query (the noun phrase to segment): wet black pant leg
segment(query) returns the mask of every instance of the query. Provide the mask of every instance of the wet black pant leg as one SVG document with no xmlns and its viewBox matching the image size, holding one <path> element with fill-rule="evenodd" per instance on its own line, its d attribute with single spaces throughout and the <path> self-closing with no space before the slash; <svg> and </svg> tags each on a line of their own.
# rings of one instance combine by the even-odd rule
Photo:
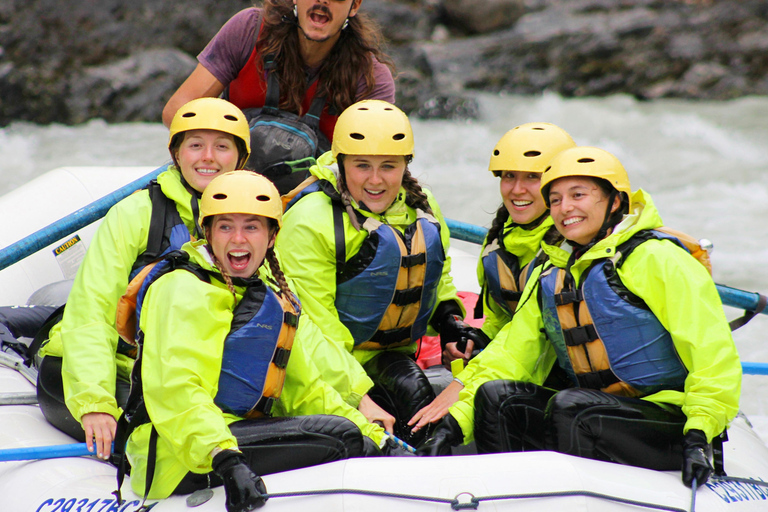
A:
<svg viewBox="0 0 768 512">
<path fill-rule="evenodd" d="M 386 351 L 381 353 L 366 363 L 364 367 L 367 373 L 374 382 L 374 386 L 368 393 L 369 397 L 385 410 L 395 417 L 395 435 L 413 446 L 419 446 L 426 438 L 431 429 L 423 429 L 413 434 L 407 423 L 413 416 L 417 412 L 435 399 L 435 394 L 426 375 L 410 356 L 400 352 Z"/>
<path fill-rule="evenodd" d="M 58 429 L 81 442 L 85 442 L 85 434 L 78 421 L 74 419 L 66 405 L 64 399 L 61 370 L 62 366 L 62 358 L 48 355 L 43 358 L 40 365 L 37 384 L 37 396 L 40 408 L 47 421 Z"/>
<path fill-rule="evenodd" d="M 239 448 L 245 455 L 253 471 L 258 475 L 268 474 L 311 466 L 344 459 L 363 456 L 365 452 L 363 436 L 358 427 L 351 421 L 343 417 L 328 415 L 313 415 L 307 416 L 245 420 L 239 421 L 230 425 L 230 430 L 237 439 Z"/>
<path fill-rule="evenodd" d="M 499 380 L 485 383 L 479 388 L 475 398 L 475 418 L 474 423 L 475 441 L 478 453 L 493 453 L 540 450 L 544 449 L 544 411 L 548 401 L 556 391 L 530 383 L 515 381 Z"/>
<path fill-rule="evenodd" d="M 61 431 L 82 442 L 85 442 L 85 434 L 79 422 L 74 418 L 65 404 L 62 377 L 62 358 L 48 355 L 43 358 L 40 365 L 36 391 L 40 408 L 47 421 Z M 125 407 L 130 389 L 130 383 L 118 378 L 116 382 L 116 399 L 120 407 Z"/>
<path fill-rule="evenodd" d="M 611 395 L 597 390 L 581 389 L 569 389 L 560 392 L 551 399 L 546 411 L 547 426 L 545 435 L 547 448 L 572 455 L 658 470 L 679 470 L 682 465 L 682 450 L 683 428 L 687 419 L 678 406 L 662 407 L 646 400 Z"/>
<path fill-rule="evenodd" d="M 276 418 L 263 418 L 237 421 L 229 425 L 230 430 L 237 440 L 239 449 L 242 451 L 254 473 L 260 476 L 312 466 L 344 459 L 363 456 L 365 451 L 362 433 L 354 423 L 343 417 L 328 415 L 307 416 Z M 222 485 L 222 480 L 213 473 L 203 474 L 188 473 L 172 494 L 188 494 L 202 488 Z"/>
<path fill-rule="evenodd" d="M 16 338 L 23 337 L 34 338 L 35 336 L 51 314 L 58 308 L 54 306 L 5 306 L 0 308 L 0 323 L 4 324 Z"/>
</svg>

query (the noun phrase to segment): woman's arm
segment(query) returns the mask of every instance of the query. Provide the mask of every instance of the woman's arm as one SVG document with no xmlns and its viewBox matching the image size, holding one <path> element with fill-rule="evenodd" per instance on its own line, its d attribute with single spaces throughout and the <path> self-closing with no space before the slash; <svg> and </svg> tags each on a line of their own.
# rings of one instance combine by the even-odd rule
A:
<svg viewBox="0 0 768 512">
<path fill-rule="evenodd" d="M 228 449 L 237 447 L 237 442 L 229 430 L 225 417 L 214 401 L 220 375 L 224 341 L 230 329 L 235 299 L 228 290 L 204 282 L 186 270 L 176 270 L 160 278 L 150 286 L 143 304 L 140 325 L 144 335 L 144 351 L 141 370 L 146 408 L 159 435 L 172 449 L 175 455 L 189 471 L 204 472 L 211 471 L 211 454 L 214 448 Z"/>
</svg>

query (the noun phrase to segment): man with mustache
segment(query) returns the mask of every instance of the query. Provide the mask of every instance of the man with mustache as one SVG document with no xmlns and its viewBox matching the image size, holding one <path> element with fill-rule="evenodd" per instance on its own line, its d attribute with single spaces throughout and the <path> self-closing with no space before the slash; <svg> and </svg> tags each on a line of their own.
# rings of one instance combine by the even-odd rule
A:
<svg viewBox="0 0 768 512">
<path fill-rule="evenodd" d="M 314 98 L 324 96 L 325 104 L 320 117 L 319 130 L 328 140 L 332 139 L 333 131 L 338 114 L 350 105 L 362 99 L 378 99 L 394 103 L 395 89 L 392 73 L 393 63 L 380 49 L 382 37 L 380 31 L 366 15 L 358 13 L 362 0 L 264 0 L 263 6 L 245 9 L 232 17 L 199 55 L 197 67 L 170 99 L 163 110 L 163 121 L 167 126 L 179 107 L 193 98 L 223 94 L 233 103 L 242 109 L 263 107 L 267 94 L 267 78 L 271 68 L 278 74 L 280 95 L 279 106 L 281 110 L 301 115 L 307 112 Z M 274 62 L 265 66 L 264 58 L 274 54 Z"/>
</svg>

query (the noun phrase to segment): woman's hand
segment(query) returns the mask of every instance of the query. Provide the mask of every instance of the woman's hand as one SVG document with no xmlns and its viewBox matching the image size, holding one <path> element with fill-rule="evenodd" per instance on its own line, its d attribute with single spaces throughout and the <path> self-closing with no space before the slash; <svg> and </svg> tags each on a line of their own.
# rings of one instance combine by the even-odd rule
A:
<svg viewBox="0 0 768 512">
<path fill-rule="evenodd" d="M 390 433 L 394 431 L 395 418 L 384 410 L 377 404 L 366 394 L 361 400 L 358 409 L 366 418 L 371 423 L 380 423 L 386 431 Z"/>
<path fill-rule="evenodd" d="M 112 443 L 115 437 L 117 423 L 115 419 L 111 414 L 94 412 L 83 415 L 81 419 L 85 433 L 86 444 L 89 451 L 93 453 L 95 444 L 97 456 L 102 459 L 107 460 L 111 453 Z"/>
<path fill-rule="evenodd" d="M 458 399 L 460 391 L 465 387 L 455 379 L 427 406 L 418 411 L 409 421 L 407 425 L 412 426 L 412 432 L 416 432 L 430 423 L 434 423 L 444 417 L 448 412 L 450 408 Z"/>
<path fill-rule="evenodd" d="M 474 341 L 469 339 L 466 343 L 466 348 L 464 352 L 459 351 L 459 343 L 455 342 L 446 344 L 442 352 L 442 361 L 443 365 L 450 369 L 451 363 L 453 360 L 462 359 L 465 365 L 468 363 L 472 356 L 474 348 Z"/>
</svg>

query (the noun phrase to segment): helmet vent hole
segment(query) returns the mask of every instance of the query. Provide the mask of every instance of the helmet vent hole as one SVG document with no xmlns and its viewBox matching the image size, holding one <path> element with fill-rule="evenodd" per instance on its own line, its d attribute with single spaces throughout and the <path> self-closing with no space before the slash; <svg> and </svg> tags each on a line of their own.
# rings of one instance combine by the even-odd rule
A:
<svg viewBox="0 0 768 512">
<path fill-rule="evenodd" d="M 541 156 L 541 152 L 537 151 L 528 151 L 524 153 L 525 158 L 526 157 L 536 157 Z"/>
<path fill-rule="evenodd" d="M 227 194 L 223 193 L 217 193 L 212 196 L 215 199 L 220 200 L 224 200 L 228 198 Z"/>
<path fill-rule="evenodd" d="M 549 171 L 551 168 L 551 166 L 548 166 L 543 172 L 545 173 Z"/>
<path fill-rule="evenodd" d="M 392 111 L 393 109 L 389 107 L 385 107 L 384 110 L 387 111 Z"/>
<path fill-rule="evenodd" d="M 182 117 L 187 118 L 195 117 L 196 115 L 196 113 L 194 112 L 187 112 L 183 114 L 182 113 Z"/>
<path fill-rule="evenodd" d="M 370 110 L 366 107 L 361 107 L 357 110 L 366 111 Z"/>
<path fill-rule="evenodd" d="M 495 156 L 499 156 L 500 153 L 498 149 L 496 149 L 495 151 L 494 149 L 493 155 Z"/>
<path fill-rule="evenodd" d="M 351 133 L 350 136 L 352 139 L 359 140 L 364 140 L 365 138 L 365 136 L 363 134 L 359 133 Z"/>
<path fill-rule="evenodd" d="M 405 139 L 405 134 L 401 133 L 399 133 L 392 136 L 393 140 L 399 141 Z"/>
<path fill-rule="evenodd" d="M 534 127 L 533 130 L 543 131 L 544 129 L 545 128 L 538 127 Z"/>
<path fill-rule="evenodd" d="M 592 158 L 585 157 L 577 160 L 578 163 L 593 163 L 595 160 Z"/>
<path fill-rule="evenodd" d="M 270 201 L 270 197 L 262 194 L 263 195 L 258 195 L 256 198 L 256 200 L 262 202 L 266 202 Z"/>
<path fill-rule="evenodd" d="M 227 114 L 228 115 L 224 115 L 224 118 L 230 121 L 235 121 L 239 120 L 235 116 Z"/>
</svg>

